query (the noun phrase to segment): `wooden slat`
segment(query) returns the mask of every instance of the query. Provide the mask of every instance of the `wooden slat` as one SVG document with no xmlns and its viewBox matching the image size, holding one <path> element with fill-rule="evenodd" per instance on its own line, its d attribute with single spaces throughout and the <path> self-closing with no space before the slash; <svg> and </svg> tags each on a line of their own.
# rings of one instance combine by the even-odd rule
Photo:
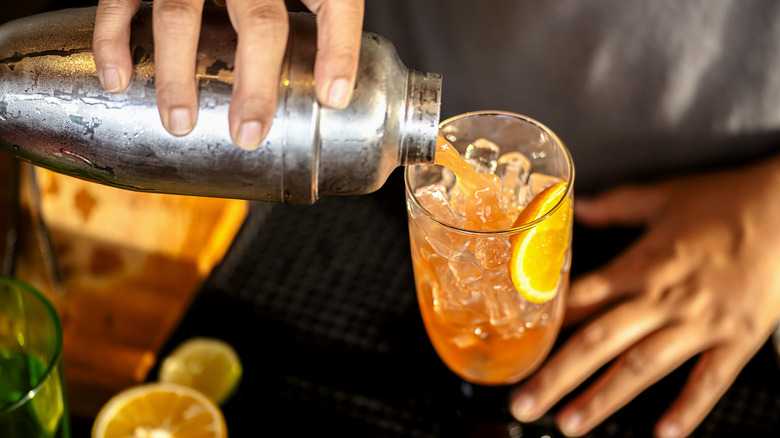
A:
<svg viewBox="0 0 780 438">
<path fill-rule="evenodd" d="M 63 322 L 65 353 L 65 370 L 72 416 L 93 417 L 108 398 L 122 388 L 145 380 L 163 344 L 182 317 L 192 298 L 213 267 L 225 254 L 245 217 L 248 205 L 245 201 L 152 194 L 120 190 L 61 175 L 27 165 L 25 171 L 34 172 L 40 191 L 40 216 L 48 228 L 64 290 L 60 290 L 52 280 L 51 263 L 45 262 L 45 245 L 33 224 L 25 224 L 22 250 L 18 262 L 17 277 L 30 283 L 44 292 L 58 309 Z M 30 189 L 30 174 L 26 172 L 24 198 L 26 221 L 35 222 L 35 192 Z"/>
</svg>

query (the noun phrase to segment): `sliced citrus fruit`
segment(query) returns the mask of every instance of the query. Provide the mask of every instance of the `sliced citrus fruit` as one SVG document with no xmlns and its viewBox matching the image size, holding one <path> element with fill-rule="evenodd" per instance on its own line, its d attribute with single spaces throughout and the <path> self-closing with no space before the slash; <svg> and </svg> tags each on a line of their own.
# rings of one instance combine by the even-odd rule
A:
<svg viewBox="0 0 780 438">
<path fill-rule="evenodd" d="M 112 397 L 100 410 L 93 425 L 92 438 L 162 437 L 169 438 L 224 438 L 228 437 L 226 424 L 222 412 L 216 404 L 197 390 L 179 384 L 156 382 L 129 388 Z"/>
<path fill-rule="evenodd" d="M 536 226 L 511 237 L 512 251 L 510 259 L 510 276 L 513 284 L 522 297 L 533 303 L 542 303 L 553 299 L 557 292 L 561 269 L 565 260 L 571 225 L 571 203 L 568 196 L 554 213 Z M 535 196 L 521 212 L 515 221 L 514 227 L 518 227 L 541 218 L 545 215 L 565 196 L 567 186 L 566 182 L 559 182 L 545 189 Z"/>
<path fill-rule="evenodd" d="M 232 394 L 240 382 L 242 375 L 242 367 L 239 357 L 231 345 L 219 339 L 198 337 L 189 339 L 178 346 L 162 361 L 158 378 L 163 382 L 178 383 L 195 389 L 201 392 L 218 404 L 223 404 Z"/>
</svg>

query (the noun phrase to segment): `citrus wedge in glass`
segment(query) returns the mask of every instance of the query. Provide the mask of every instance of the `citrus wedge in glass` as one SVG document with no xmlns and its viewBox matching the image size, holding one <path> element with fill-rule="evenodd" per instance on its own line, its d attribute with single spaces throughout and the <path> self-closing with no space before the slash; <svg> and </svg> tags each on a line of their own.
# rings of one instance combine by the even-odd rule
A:
<svg viewBox="0 0 780 438">
<path fill-rule="evenodd" d="M 566 195 L 567 186 L 566 182 L 559 182 L 545 189 L 535 196 L 521 212 L 512 227 L 519 227 L 546 216 L 560 201 L 561 205 L 551 215 L 534 227 L 514 235 L 509 239 L 512 246 L 509 266 L 512 283 L 524 299 L 536 303 L 542 303 L 553 299 L 557 292 L 561 271 L 569 244 L 572 215 L 571 201 Z"/>
</svg>

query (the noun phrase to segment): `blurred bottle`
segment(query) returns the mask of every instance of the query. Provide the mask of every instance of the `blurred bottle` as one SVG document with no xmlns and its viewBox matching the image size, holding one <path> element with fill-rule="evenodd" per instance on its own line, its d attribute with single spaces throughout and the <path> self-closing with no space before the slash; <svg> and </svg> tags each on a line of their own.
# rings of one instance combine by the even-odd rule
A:
<svg viewBox="0 0 780 438">
<path fill-rule="evenodd" d="M 316 26 L 313 14 L 291 12 L 288 45 L 279 82 L 279 101 L 270 133 L 256 151 L 244 151 L 235 146 L 230 138 L 227 113 L 231 97 L 236 36 L 224 9 L 207 9 L 202 23 L 196 72 L 199 83 L 199 113 L 196 128 L 186 137 L 175 137 L 164 130 L 159 118 L 155 94 L 151 3 L 143 3 L 132 24 L 131 41 L 135 77 L 127 90 L 115 96 L 103 90 L 98 80 L 91 50 L 95 8 L 69 9 L 32 16 L 0 25 L 0 150 L 58 172 L 125 189 L 150 192 L 311 204 L 321 195 L 362 194 L 378 190 L 396 166 L 433 161 L 440 107 L 441 75 L 406 69 L 391 43 L 379 35 L 367 33 L 363 35 L 356 86 L 350 106 L 343 110 L 333 110 L 319 106 L 314 93 L 313 67 L 316 50 Z"/>
</svg>

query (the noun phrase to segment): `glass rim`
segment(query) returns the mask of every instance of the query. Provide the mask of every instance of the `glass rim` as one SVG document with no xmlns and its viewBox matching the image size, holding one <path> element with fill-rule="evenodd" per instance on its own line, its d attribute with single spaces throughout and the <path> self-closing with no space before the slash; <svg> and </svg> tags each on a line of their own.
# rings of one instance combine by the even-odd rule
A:
<svg viewBox="0 0 780 438">
<path fill-rule="evenodd" d="M 58 313 L 47 297 L 41 292 L 26 282 L 16 279 L 0 275 L 0 282 L 10 283 L 19 288 L 32 295 L 41 302 L 48 311 L 53 319 L 55 332 L 57 337 L 56 348 L 51 360 L 46 362 L 46 370 L 43 374 L 38 384 L 25 393 L 20 399 L 4 407 L 0 408 L 0 415 L 8 414 L 23 406 L 35 397 L 39 393 L 41 389 L 51 378 L 55 367 L 62 361 L 63 351 L 63 332 L 61 322 Z"/>
<path fill-rule="evenodd" d="M 517 227 L 486 231 L 466 229 L 446 222 L 439 219 L 426 209 L 419 201 L 411 188 L 410 175 L 410 168 L 421 165 L 406 166 L 404 173 L 404 181 L 406 190 L 415 206 L 421 210 L 427 217 L 442 226 L 461 233 L 479 235 L 494 235 L 515 234 L 535 227 L 554 214 L 571 194 L 573 187 L 575 171 L 571 154 L 559 137 L 548 127 L 535 119 L 516 113 L 497 110 L 485 110 L 468 112 L 448 118 L 439 124 L 439 129 L 448 124 L 460 120 L 474 117 L 491 116 L 501 116 L 521 120 L 537 127 L 551 138 L 563 152 L 566 161 L 566 165 L 569 170 L 568 174 L 566 190 L 563 197 L 540 218 Z"/>
</svg>

